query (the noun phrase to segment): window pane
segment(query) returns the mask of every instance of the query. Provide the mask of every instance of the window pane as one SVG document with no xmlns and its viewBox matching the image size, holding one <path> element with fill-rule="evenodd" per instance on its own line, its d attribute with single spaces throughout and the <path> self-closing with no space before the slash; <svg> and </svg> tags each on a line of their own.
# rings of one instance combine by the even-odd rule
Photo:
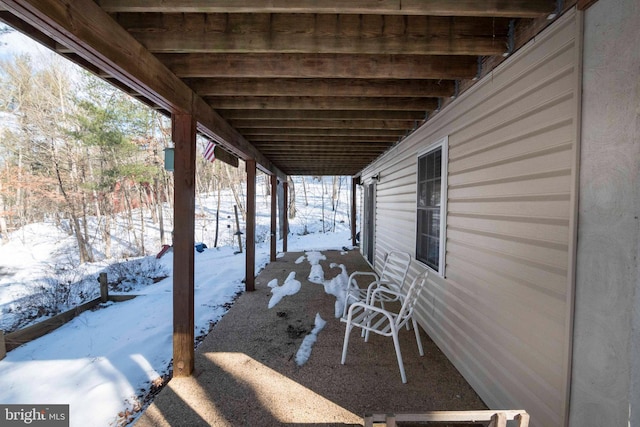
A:
<svg viewBox="0 0 640 427">
<path fill-rule="evenodd" d="M 418 206 L 423 207 L 427 206 L 428 198 L 427 188 L 427 184 L 425 183 L 420 183 L 419 185 L 419 189 Z"/>
<path fill-rule="evenodd" d="M 438 270 L 439 258 L 439 250 L 438 239 L 428 238 L 427 241 L 427 264 L 433 268 L 433 269 Z"/>
<path fill-rule="evenodd" d="M 425 232 L 426 221 L 425 220 L 425 212 L 427 211 L 419 209 L 418 211 L 417 230 L 418 235 L 424 234 Z"/>
<path fill-rule="evenodd" d="M 433 183 L 432 181 L 428 181 L 424 184 L 425 186 L 425 196 L 426 194 L 425 206 L 432 206 L 431 200 L 432 196 L 433 188 Z"/>
<path fill-rule="evenodd" d="M 428 258 L 430 262 L 432 262 L 436 269 L 437 269 L 438 264 L 438 260 L 439 250 L 438 240 L 433 238 L 429 238 L 428 245 L 428 249 L 429 253 Z"/>
<path fill-rule="evenodd" d="M 424 224 L 423 233 L 427 235 L 431 235 L 431 231 L 432 217 L 433 214 L 431 210 L 425 210 L 424 220 Z"/>
<path fill-rule="evenodd" d="M 418 235 L 417 255 L 418 259 L 422 259 L 422 260 L 426 259 L 427 253 L 427 237 L 421 234 Z"/>
<path fill-rule="evenodd" d="M 426 158 L 427 157 L 423 156 L 418 160 L 418 167 L 419 171 L 418 180 L 421 182 L 425 180 L 426 176 Z"/>
<path fill-rule="evenodd" d="M 427 167 L 426 178 L 429 179 L 433 179 L 435 176 L 435 172 L 433 166 L 433 153 L 427 155 L 426 162 L 426 169 Z"/>
<path fill-rule="evenodd" d="M 438 149 L 433 155 L 433 166 L 434 172 L 433 176 L 437 178 L 441 176 L 442 149 Z"/>
<path fill-rule="evenodd" d="M 438 210 L 434 210 L 436 211 L 433 211 L 429 218 L 430 222 L 429 233 L 429 235 L 439 239 L 440 233 L 440 213 Z"/>
<path fill-rule="evenodd" d="M 436 179 L 430 183 L 429 202 L 429 206 L 439 207 L 441 203 L 441 179 Z"/>
</svg>

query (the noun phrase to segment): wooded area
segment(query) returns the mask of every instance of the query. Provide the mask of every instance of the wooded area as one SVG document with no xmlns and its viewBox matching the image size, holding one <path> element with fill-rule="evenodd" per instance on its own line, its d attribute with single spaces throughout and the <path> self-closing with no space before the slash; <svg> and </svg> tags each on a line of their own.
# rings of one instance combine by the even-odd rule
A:
<svg viewBox="0 0 640 427">
<path fill-rule="evenodd" d="M 159 247 L 145 245 L 144 219 L 149 218 L 158 226 L 161 244 L 172 244 L 171 232 L 173 221 L 173 175 L 164 169 L 164 149 L 172 146 L 170 120 L 166 117 L 100 79 L 82 70 L 54 54 L 47 54 L 37 58 L 25 54 L 0 60 L 0 241 L 8 238 L 8 232 L 34 222 L 53 221 L 76 239 L 80 263 L 112 258 L 111 245 L 114 227 L 125 222 L 132 256 L 155 253 Z M 231 191 L 243 223 L 246 218 L 245 169 L 242 163 L 236 168 L 220 161 L 211 163 L 197 155 L 196 201 L 199 206 L 202 195 L 217 194 L 219 211 L 222 191 Z M 340 191 L 348 191 L 338 176 L 328 182 L 322 181 L 323 195 L 327 208 L 323 227 L 327 232 L 336 226 L 330 212 L 335 212 Z M 306 180 L 288 178 L 290 197 L 288 209 L 289 218 L 305 214 L 305 209 L 296 209 L 295 184 L 302 185 L 300 200 L 306 204 Z M 268 177 L 259 173 L 257 178 L 267 205 L 271 190 Z M 203 136 L 197 140 L 197 150 L 201 152 L 207 142 Z M 95 221 L 98 226 L 90 227 L 90 221 Z"/>
<path fill-rule="evenodd" d="M 158 248 L 145 248 L 144 232 L 133 226 L 134 220 L 149 216 L 159 228 L 161 242 L 171 244 L 170 230 L 165 230 L 163 217 L 172 209 L 162 210 L 163 203 L 173 206 L 173 177 L 164 168 L 164 148 L 171 147 L 170 120 L 103 81 L 81 70 L 52 53 L 35 59 L 25 54 L 0 61 L 0 207 L 0 231 L 3 239 L 8 238 L 8 232 L 30 223 L 51 220 L 76 238 L 80 262 L 93 262 L 98 252 L 105 258 L 111 258 L 111 233 L 116 214 L 126 219 L 130 244 L 135 250 L 131 255 L 143 255 Z M 197 181 L 198 193 L 220 192 L 224 188 L 233 189 L 237 204 L 244 216 L 241 185 L 245 178 L 243 170 L 220 162 L 209 163 L 199 156 Z M 97 221 L 101 236 L 94 236 L 88 225 L 91 218 Z M 201 149 L 207 142 L 203 139 L 197 142 Z"/>
</svg>

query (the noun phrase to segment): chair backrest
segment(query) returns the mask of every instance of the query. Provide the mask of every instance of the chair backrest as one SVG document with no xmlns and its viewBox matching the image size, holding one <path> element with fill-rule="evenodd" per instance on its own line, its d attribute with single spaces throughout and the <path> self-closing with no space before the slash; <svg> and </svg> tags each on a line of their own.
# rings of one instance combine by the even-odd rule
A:
<svg viewBox="0 0 640 427">
<path fill-rule="evenodd" d="M 398 290 L 402 289 L 411 263 L 411 255 L 405 252 L 394 250 L 388 253 L 380 276 L 381 280 L 387 282 L 394 284 L 398 286 Z"/>
<path fill-rule="evenodd" d="M 411 317 L 420 295 L 426 283 L 429 271 L 427 269 L 426 271 L 417 275 L 412 281 L 404 298 L 403 303 L 396 319 L 396 324 L 399 329 L 404 326 Z"/>
</svg>

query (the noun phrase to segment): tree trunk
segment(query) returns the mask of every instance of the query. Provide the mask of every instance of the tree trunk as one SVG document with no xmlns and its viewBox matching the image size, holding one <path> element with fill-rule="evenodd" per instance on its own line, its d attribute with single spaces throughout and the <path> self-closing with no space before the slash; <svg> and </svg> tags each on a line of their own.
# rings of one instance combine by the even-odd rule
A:
<svg viewBox="0 0 640 427">
<path fill-rule="evenodd" d="M 112 245 L 111 232 L 111 215 L 104 215 L 104 223 L 102 229 L 103 240 L 105 245 L 105 258 L 110 259 L 111 257 L 111 249 Z"/>
<path fill-rule="evenodd" d="M 222 187 L 220 180 L 217 180 L 217 200 L 216 215 L 215 230 L 214 247 L 217 247 L 218 242 L 219 226 L 219 215 L 221 203 L 221 185 Z"/>
<path fill-rule="evenodd" d="M 158 186 L 159 186 L 157 177 L 154 181 L 155 203 L 157 211 L 157 219 L 159 226 L 160 240 L 160 244 L 162 245 L 166 244 L 165 239 L 164 221 L 163 202 L 160 198 L 160 194 Z"/>
<path fill-rule="evenodd" d="M 71 218 L 71 224 L 70 228 L 75 235 L 78 246 L 80 263 L 84 263 L 89 260 L 89 256 L 77 215 L 75 213 L 75 206 L 72 199 L 69 196 L 65 189 L 62 178 L 59 165 L 57 158 L 55 145 L 52 140 L 51 143 L 55 170 L 59 188 L 70 212 L 69 214 Z"/>
<path fill-rule="evenodd" d="M 321 204 L 322 220 L 321 218 L 322 226 L 322 233 L 325 233 L 325 186 L 325 182 L 323 177 L 320 177 L 321 183 L 321 192 L 322 196 L 321 200 Z"/>
<path fill-rule="evenodd" d="M 85 240 L 83 237 L 78 217 L 73 212 L 70 214 L 72 220 L 71 222 L 74 232 L 79 250 L 79 255 L 80 263 L 88 262 L 90 258 L 87 249 Z"/>
<path fill-rule="evenodd" d="M 336 192 L 335 183 L 335 179 L 334 182 L 334 205 L 333 212 L 332 231 L 335 232 L 336 228 L 336 217 L 338 209 L 340 197 L 342 179 L 341 177 L 337 177 L 338 179 L 338 183 L 337 190 Z"/>
<path fill-rule="evenodd" d="M 126 215 L 127 219 L 127 224 L 128 242 L 135 247 L 138 248 L 137 241 L 137 236 L 133 222 L 133 211 L 129 189 L 129 185 L 125 183 L 122 187 L 123 193 L 125 200 Z M 133 233 L 133 242 L 131 236 Z"/>
<path fill-rule="evenodd" d="M 16 192 L 15 201 L 14 205 L 18 214 L 19 221 L 18 226 L 22 226 L 26 224 L 24 224 L 24 217 L 23 213 L 24 211 L 24 207 L 22 201 L 23 192 L 22 191 L 22 171 L 23 155 L 22 146 L 18 150 L 17 179 Z"/>
<path fill-rule="evenodd" d="M 289 219 L 295 219 L 297 213 L 296 208 L 295 186 L 293 181 L 291 177 L 287 177 L 288 185 L 288 215 Z M 304 176 L 303 179 L 303 190 L 304 188 Z M 306 197 L 306 189 L 305 191 L 305 199 Z"/>
<path fill-rule="evenodd" d="M 333 176 L 332 179 L 332 211 L 336 210 L 338 191 L 339 185 L 339 177 L 337 176 Z"/>
<path fill-rule="evenodd" d="M 308 206 L 307 190 L 306 187 L 305 178 L 303 175 L 302 180 L 303 194 L 304 196 L 305 206 Z M 293 187 L 293 182 L 291 179 L 290 184 L 291 182 L 291 187 Z"/>
<path fill-rule="evenodd" d="M 165 184 L 163 185 L 165 196 L 165 201 L 171 206 L 173 206 L 173 188 L 172 181 L 165 173 L 163 183 Z M 173 229 L 173 209 L 169 209 L 169 219 Z"/>
<path fill-rule="evenodd" d="M 142 255 L 146 255 L 145 244 L 145 231 L 144 210 L 144 206 L 143 199 L 144 193 L 142 185 L 138 184 L 138 188 L 140 200 L 139 212 L 140 226 L 141 230 L 140 237 L 140 244 Z"/>
</svg>

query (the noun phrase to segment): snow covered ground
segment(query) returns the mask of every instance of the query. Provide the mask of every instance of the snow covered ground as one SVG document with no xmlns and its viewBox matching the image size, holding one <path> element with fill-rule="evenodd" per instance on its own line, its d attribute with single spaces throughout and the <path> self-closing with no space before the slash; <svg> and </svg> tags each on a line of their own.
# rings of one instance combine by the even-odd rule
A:
<svg viewBox="0 0 640 427">
<path fill-rule="evenodd" d="M 139 409 L 143 396 L 167 374 L 172 356 L 172 253 L 168 252 L 159 262 L 170 276 L 154 284 L 137 286 L 130 292 L 139 296 L 130 301 L 104 304 L 98 310 L 86 312 L 49 334 L 9 352 L 4 360 L 0 361 L 0 404 L 70 404 L 70 426 L 113 426 L 125 424 L 131 413 Z M 0 247 L 0 307 L 6 307 L 30 292 L 29 284 L 42 275 L 43 269 L 60 261 L 59 257 L 67 253 L 62 247 L 69 237 L 47 224 L 34 224 L 13 237 L 10 242 Z M 195 252 L 195 334 L 202 337 L 227 310 L 231 302 L 243 288 L 245 258 L 230 242 L 225 246 Z M 342 201 L 338 211 L 335 232 L 322 234 L 319 205 L 324 196 L 311 197 L 308 205 L 299 217 L 302 222 L 292 222 L 288 247 L 290 251 L 338 249 L 351 244 L 348 220 L 348 192 L 343 190 Z M 295 359 L 302 365 L 311 352 L 315 336 L 322 328 L 324 320 L 317 318 L 315 330 L 304 343 Z M 269 241 L 264 241 L 256 246 L 256 271 L 260 270 L 269 260 Z M 87 266 L 85 273 L 94 281 L 97 273 L 105 262 Z M 329 293 L 341 279 L 329 278 L 322 282 Z M 268 224 L 268 206 L 258 216 L 258 223 Z M 313 233 L 305 235 L 297 234 L 303 228 Z M 7 311 L 0 311 L 0 316 L 7 317 Z"/>
</svg>

